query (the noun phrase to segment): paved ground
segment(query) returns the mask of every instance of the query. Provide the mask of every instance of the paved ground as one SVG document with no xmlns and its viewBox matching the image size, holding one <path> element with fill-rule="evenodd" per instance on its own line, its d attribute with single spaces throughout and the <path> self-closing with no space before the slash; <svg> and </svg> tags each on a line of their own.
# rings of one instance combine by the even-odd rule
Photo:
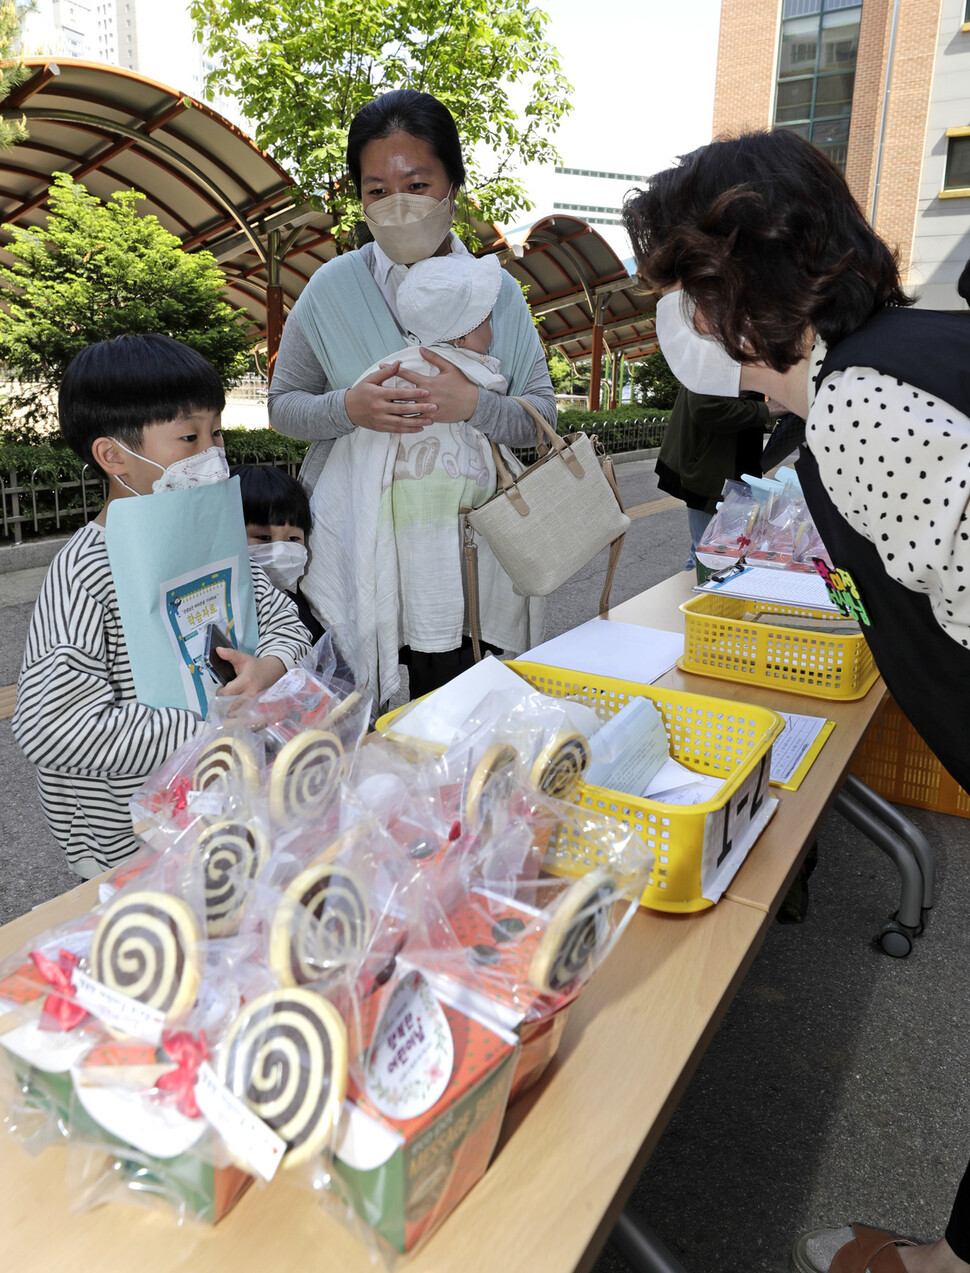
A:
<svg viewBox="0 0 970 1273">
<path fill-rule="evenodd" d="M 895 906 L 896 888 L 889 863 L 858 832 L 833 814 L 822 830 L 808 920 L 796 926 L 775 925 L 633 1194 L 633 1204 L 693 1273 L 785 1273 L 791 1238 L 804 1227 L 853 1219 L 884 1223 L 926 1239 L 939 1234 L 970 1147 L 968 992 L 970 985 L 970 869 L 970 821 L 909 810 L 937 851 L 940 897 L 925 934 L 908 960 L 894 961 L 873 950 L 869 940 Z M 0 768 L 6 793 L 0 808 L 0 923 L 72 885 L 39 813 L 32 774 L 11 737 L 9 720 L 0 720 Z M 686 548 L 686 513 L 664 507 L 637 519 L 630 532 L 613 592 L 619 603 L 681 568 Z M 0 574 L 0 688 L 15 680 L 30 611 L 43 569 Z M 547 636 L 595 615 L 606 554 L 550 598 Z M 651 463 L 623 465 L 620 483 L 628 506 L 657 499 Z M 607 1247 L 594 1273 L 623 1273 L 625 1263 Z M 590 1090 L 590 1117 L 595 1117 L 596 1089 Z"/>
</svg>

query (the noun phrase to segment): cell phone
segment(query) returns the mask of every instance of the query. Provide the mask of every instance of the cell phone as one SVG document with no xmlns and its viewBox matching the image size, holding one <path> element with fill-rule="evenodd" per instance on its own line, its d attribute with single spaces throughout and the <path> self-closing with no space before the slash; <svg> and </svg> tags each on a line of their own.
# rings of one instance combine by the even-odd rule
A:
<svg viewBox="0 0 970 1273">
<path fill-rule="evenodd" d="M 204 663 L 216 681 L 221 685 L 226 685 L 236 677 L 236 670 L 229 661 L 217 653 L 217 647 L 233 647 L 233 644 L 221 629 L 215 624 L 209 624 L 206 630 L 204 652 Z"/>
</svg>

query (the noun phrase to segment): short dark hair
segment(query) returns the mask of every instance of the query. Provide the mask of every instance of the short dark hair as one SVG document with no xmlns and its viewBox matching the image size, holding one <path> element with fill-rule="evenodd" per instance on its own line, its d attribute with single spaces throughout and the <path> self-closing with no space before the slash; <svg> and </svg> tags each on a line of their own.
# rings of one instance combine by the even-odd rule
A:
<svg viewBox="0 0 970 1273">
<path fill-rule="evenodd" d="M 457 127 L 449 110 L 432 95 L 410 89 L 400 89 L 381 94 L 362 107 L 351 122 L 347 145 L 347 165 L 358 194 L 361 194 L 361 151 L 368 142 L 385 138 L 399 131 L 426 141 L 443 166 L 456 192 L 465 182 L 466 174 Z"/>
<path fill-rule="evenodd" d="M 113 437 L 134 450 L 142 447 L 144 427 L 170 421 L 195 410 L 224 410 L 225 391 L 218 373 L 202 355 L 184 343 L 164 334 L 126 334 L 87 346 L 74 357 L 64 372 L 58 396 L 58 413 L 61 433 L 74 451 L 86 463 L 95 463 L 90 447 L 98 437 Z"/>
<path fill-rule="evenodd" d="M 801 359 L 806 331 L 813 327 L 830 347 L 857 329 L 881 306 L 912 304 L 901 288 L 897 255 L 875 234 L 836 166 L 817 148 L 796 133 L 782 129 L 715 141 L 681 158 L 679 164 L 651 177 L 647 189 L 630 192 L 623 207 L 623 220 L 632 242 L 640 275 L 657 289 L 679 282 L 707 319 L 711 331 L 729 354 L 740 362 L 764 362 L 777 371 L 786 371 Z"/>
<path fill-rule="evenodd" d="M 281 469 L 273 466 L 235 465 L 230 468 L 230 476 L 239 476 L 244 516 L 247 524 L 282 526 L 289 524 L 300 528 L 307 537 L 310 533 L 312 521 L 308 495 L 300 482 Z"/>
</svg>

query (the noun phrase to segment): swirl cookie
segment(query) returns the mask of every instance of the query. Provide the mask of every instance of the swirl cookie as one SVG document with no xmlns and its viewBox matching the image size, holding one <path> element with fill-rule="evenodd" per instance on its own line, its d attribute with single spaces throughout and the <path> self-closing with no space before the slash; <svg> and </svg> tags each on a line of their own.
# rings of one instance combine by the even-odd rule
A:
<svg viewBox="0 0 970 1273">
<path fill-rule="evenodd" d="M 573 882 L 561 899 L 533 955 L 529 969 L 529 982 L 543 994 L 559 993 L 587 969 L 609 937 L 607 907 L 616 890 L 614 880 L 600 867 Z"/>
<path fill-rule="evenodd" d="M 365 951 L 370 935 L 370 917 L 365 887 L 353 872 L 333 860 L 332 852 L 324 859 L 317 860 L 296 877 L 286 890 L 273 918 L 270 934 L 269 963 L 282 985 L 295 986 L 324 979 Z"/>
<path fill-rule="evenodd" d="M 490 820 L 493 811 L 508 800 L 514 784 L 518 753 L 510 744 L 495 744 L 486 750 L 468 780 L 464 803 L 465 819 L 473 826 Z"/>
<path fill-rule="evenodd" d="M 307 1160 L 324 1146 L 338 1116 L 346 1091 L 348 1055 L 346 1026 L 330 1001 L 309 990 L 296 988 L 269 992 L 247 1003 L 229 1030 L 220 1053 L 220 1072 L 223 1082 L 289 1145 L 283 1166 L 292 1167 Z"/>
<path fill-rule="evenodd" d="M 238 737 L 224 735 L 211 740 L 203 746 L 197 759 L 193 777 L 193 789 L 200 790 L 225 788 L 234 780 L 240 780 L 245 787 L 254 787 L 258 777 L 258 769 L 254 753 L 249 744 Z"/>
<path fill-rule="evenodd" d="M 269 794 L 270 813 L 275 822 L 284 823 L 296 818 L 313 816 L 325 805 L 339 779 L 343 748 L 337 735 L 323 730 L 310 730 L 297 735 L 284 746 L 274 760 L 271 772 Z"/>
<path fill-rule="evenodd" d="M 530 781 L 545 794 L 557 799 L 568 800 L 574 792 L 590 762 L 591 755 L 587 738 L 577 731 L 567 731 L 557 735 L 543 748 L 533 765 L 530 774 Z"/>
<path fill-rule="evenodd" d="M 232 935 L 238 929 L 251 882 L 256 878 L 269 856 L 269 845 L 266 835 L 256 826 L 232 820 L 224 820 L 207 826 L 199 836 L 197 850 L 203 866 L 206 926 L 208 937 L 222 937 Z"/>
<path fill-rule="evenodd" d="M 200 982 L 200 944 L 202 936 L 194 913 L 184 901 L 170 894 L 151 891 L 141 891 L 120 895 L 109 905 L 95 931 L 90 954 L 91 975 L 105 985 L 164 1013 L 170 1019 L 176 1019 L 194 1004 Z"/>
</svg>

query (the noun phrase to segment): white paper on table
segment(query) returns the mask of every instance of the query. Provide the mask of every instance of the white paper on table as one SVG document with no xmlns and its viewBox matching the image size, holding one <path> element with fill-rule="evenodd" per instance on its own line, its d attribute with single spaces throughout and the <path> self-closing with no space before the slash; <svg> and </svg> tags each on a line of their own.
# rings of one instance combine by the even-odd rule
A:
<svg viewBox="0 0 970 1273">
<path fill-rule="evenodd" d="M 719 583 L 710 580 L 704 584 L 695 586 L 695 591 L 771 603 L 823 610 L 838 613 L 838 608 L 829 598 L 825 583 L 819 574 L 749 566 Z"/>
<path fill-rule="evenodd" d="M 450 746 L 481 701 L 492 692 L 515 691 L 525 697 L 534 692 L 534 688 L 497 658 L 487 657 L 447 683 L 395 721 L 391 727 L 395 734 L 410 737 L 444 747 Z"/>
<path fill-rule="evenodd" d="M 785 722 L 785 728 L 773 743 L 770 781 L 780 785 L 789 782 L 826 723 L 826 718 L 796 714 L 779 711 Z"/>
<path fill-rule="evenodd" d="M 596 618 L 585 623 L 535 647 L 521 656 L 523 660 L 582 672 L 592 675 L 629 680 L 641 684 L 650 684 L 672 668 L 684 652 L 684 638 L 682 634 L 615 621 Z"/>
<path fill-rule="evenodd" d="M 638 796 L 669 757 L 669 746 L 663 716 L 652 701 L 645 698 L 635 698 L 602 726 L 591 741 L 593 760 L 584 777 L 587 783 Z"/>
</svg>

